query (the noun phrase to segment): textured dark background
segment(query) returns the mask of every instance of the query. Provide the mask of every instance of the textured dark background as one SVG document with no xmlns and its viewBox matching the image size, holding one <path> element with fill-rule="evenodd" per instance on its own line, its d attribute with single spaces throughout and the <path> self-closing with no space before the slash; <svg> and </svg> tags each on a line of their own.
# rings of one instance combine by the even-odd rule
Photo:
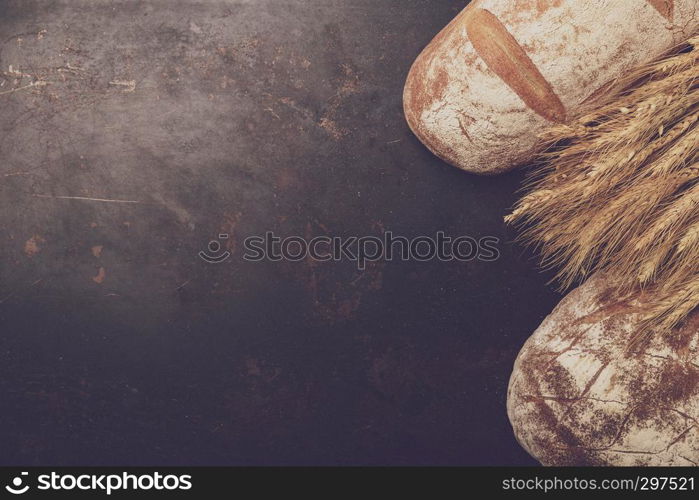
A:
<svg viewBox="0 0 699 500">
<path fill-rule="evenodd" d="M 534 464 L 516 442 L 504 413 L 507 382 L 517 350 L 559 299 L 501 222 L 524 175 L 520 172 L 492 178 L 472 177 L 438 161 L 412 136 L 402 118 L 401 91 L 410 64 L 427 42 L 466 4 L 462 1 L 407 0 L 71 1 L 0 0 L 0 464 Z M 251 263 L 242 261 L 242 239 L 271 230 L 283 235 L 380 235 L 384 229 L 408 236 L 446 234 L 501 237 L 502 256 L 496 263 L 382 262 L 358 273 L 353 263 Z M 225 244 L 234 255 L 221 265 L 206 264 L 196 255 L 221 231 L 233 235 Z M 67 199 L 61 196 L 130 200 L 138 203 Z M 47 84 L 6 92 L 36 80 Z"/>
</svg>

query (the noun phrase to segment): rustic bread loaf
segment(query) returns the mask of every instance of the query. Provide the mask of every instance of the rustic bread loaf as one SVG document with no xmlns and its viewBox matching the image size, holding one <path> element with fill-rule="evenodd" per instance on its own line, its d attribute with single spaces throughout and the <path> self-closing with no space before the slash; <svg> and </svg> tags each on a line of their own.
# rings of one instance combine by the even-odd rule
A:
<svg viewBox="0 0 699 500">
<path fill-rule="evenodd" d="M 567 121 L 591 95 L 629 69 L 654 59 L 692 35 L 699 27 L 699 0 L 498 0 L 473 0 L 420 54 L 410 71 L 404 91 L 404 107 L 407 120 L 414 133 L 435 154 L 455 166 L 475 173 L 492 174 L 504 171 L 531 158 L 538 133 L 548 125 Z"/>
<path fill-rule="evenodd" d="M 529 453 L 545 465 L 605 465 L 620 466 L 643 465 L 670 466 L 699 464 L 699 312 L 695 312 L 673 338 L 654 336 L 650 344 L 629 353 L 629 340 L 637 330 L 637 311 L 644 306 L 638 299 L 623 301 L 615 299 L 606 277 L 598 274 L 565 298 L 526 343 L 516 360 L 508 391 L 508 414 L 518 440 Z"/>
</svg>

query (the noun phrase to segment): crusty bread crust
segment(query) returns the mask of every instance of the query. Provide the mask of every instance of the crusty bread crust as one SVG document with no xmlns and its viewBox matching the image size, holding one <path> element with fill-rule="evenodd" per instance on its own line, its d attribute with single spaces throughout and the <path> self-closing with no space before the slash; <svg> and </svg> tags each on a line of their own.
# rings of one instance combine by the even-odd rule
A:
<svg viewBox="0 0 699 500">
<path fill-rule="evenodd" d="M 604 276 L 596 274 L 582 286 L 568 295 L 525 344 L 516 361 L 509 385 L 507 409 L 517 439 L 530 454 L 545 465 L 682 466 L 699 465 L 699 312 L 693 314 L 684 326 L 671 337 L 655 336 L 650 343 L 629 352 L 629 341 L 638 329 L 638 311 L 643 309 L 643 299 L 620 300 Z"/>
<path fill-rule="evenodd" d="M 426 146 L 445 161 L 470 172 L 489 174 L 505 171 L 531 158 L 538 134 L 549 124 L 564 121 L 574 115 L 582 103 L 600 87 L 632 68 L 649 61 L 665 52 L 699 29 L 699 0 L 587 0 L 475 0 L 435 37 L 415 61 L 408 76 L 404 93 L 404 108 L 409 127 Z"/>
<path fill-rule="evenodd" d="M 524 50 L 495 15 L 485 9 L 476 8 L 469 11 L 470 15 L 465 18 L 465 23 L 467 35 L 476 52 L 485 63 L 510 89 L 516 93 L 529 108 L 546 119 L 553 122 L 564 122 L 566 113 L 565 108 L 547 80 L 543 76 Z"/>
</svg>

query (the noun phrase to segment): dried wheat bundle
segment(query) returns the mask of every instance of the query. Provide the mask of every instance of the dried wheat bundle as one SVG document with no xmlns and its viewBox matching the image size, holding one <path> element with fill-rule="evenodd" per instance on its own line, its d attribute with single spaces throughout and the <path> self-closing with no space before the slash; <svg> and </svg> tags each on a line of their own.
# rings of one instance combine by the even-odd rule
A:
<svg viewBox="0 0 699 500">
<path fill-rule="evenodd" d="M 541 160 L 527 184 L 526 193 L 506 220 L 520 226 L 522 240 L 539 248 L 544 266 L 558 269 L 557 278 L 563 287 L 582 281 L 595 271 L 605 270 L 619 280 L 621 294 L 649 288 L 651 299 L 644 313 L 644 331 L 670 332 L 699 304 L 699 124 L 699 34 L 671 53 L 621 78 L 594 99 L 580 116 L 570 123 L 553 127 L 544 133 Z"/>
</svg>

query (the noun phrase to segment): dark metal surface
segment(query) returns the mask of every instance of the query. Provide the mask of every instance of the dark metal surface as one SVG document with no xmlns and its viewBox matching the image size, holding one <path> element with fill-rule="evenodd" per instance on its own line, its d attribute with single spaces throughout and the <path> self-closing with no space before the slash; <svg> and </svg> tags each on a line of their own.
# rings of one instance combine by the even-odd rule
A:
<svg viewBox="0 0 699 500">
<path fill-rule="evenodd" d="M 288 0 L 111 2 L 0 0 L 0 136 L 0 464 L 533 464 L 516 443 L 505 415 L 505 391 L 517 350 L 558 300 L 503 226 L 502 216 L 513 202 L 522 173 L 484 179 L 464 174 L 434 158 L 410 133 L 402 117 L 400 91 L 411 62 L 428 41 L 464 6 L 465 1 L 401 0 Z M 501 237 L 502 256 L 497 262 L 378 262 L 359 273 L 353 262 L 244 262 L 242 239 L 270 230 L 282 235 L 380 235 L 384 229 L 408 236 L 446 234 Z M 205 263 L 196 254 L 222 231 L 232 235 L 224 244 L 234 255 L 219 266 Z M 8 93 L 17 77 L 45 84 Z"/>
</svg>

